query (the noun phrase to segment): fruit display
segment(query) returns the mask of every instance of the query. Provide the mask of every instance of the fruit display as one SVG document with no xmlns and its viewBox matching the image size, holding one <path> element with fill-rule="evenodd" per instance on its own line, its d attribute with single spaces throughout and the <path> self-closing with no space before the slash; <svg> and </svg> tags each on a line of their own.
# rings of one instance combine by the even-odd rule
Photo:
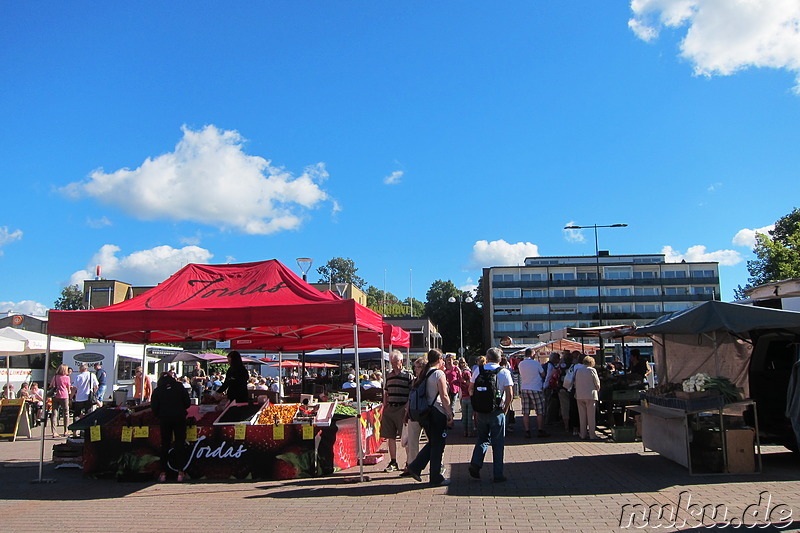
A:
<svg viewBox="0 0 800 533">
<path fill-rule="evenodd" d="M 261 425 L 289 424 L 293 423 L 294 418 L 298 411 L 298 404 L 266 404 L 259 413 L 255 423 Z"/>
</svg>

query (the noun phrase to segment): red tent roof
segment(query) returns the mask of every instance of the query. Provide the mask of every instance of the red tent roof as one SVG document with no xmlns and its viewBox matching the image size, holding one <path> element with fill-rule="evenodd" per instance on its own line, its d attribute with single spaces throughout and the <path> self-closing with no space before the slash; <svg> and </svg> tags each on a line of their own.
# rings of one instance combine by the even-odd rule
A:
<svg viewBox="0 0 800 533">
<path fill-rule="evenodd" d="M 248 339 L 266 341 L 277 348 L 287 350 L 352 345 L 354 326 L 361 332 L 381 332 L 383 327 L 382 316 L 352 300 L 335 299 L 309 285 L 275 259 L 262 262 L 222 265 L 188 265 L 154 288 L 135 298 L 102 309 L 74 311 L 50 311 L 49 330 L 51 334 L 90 337 L 142 343 Z"/>
</svg>

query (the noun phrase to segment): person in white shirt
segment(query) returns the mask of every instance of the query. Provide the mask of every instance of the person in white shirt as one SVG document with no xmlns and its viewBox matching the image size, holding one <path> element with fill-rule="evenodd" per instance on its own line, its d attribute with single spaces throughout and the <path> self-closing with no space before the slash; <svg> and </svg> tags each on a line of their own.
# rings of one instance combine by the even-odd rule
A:
<svg viewBox="0 0 800 533">
<path fill-rule="evenodd" d="M 520 394 L 522 406 L 523 424 L 525 431 L 526 439 L 531 437 L 529 416 L 532 407 L 535 408 L 538 428 L 537 437 L 545 437 L 549 434 L 544 430 L 545 418 L 545 400 L 543 390 L 543 383 L 545 372 L 540 362 L 535 358 L 535 354 L 532 348 L 527 348 L 525 352 L 525 359 L 519 363 L 518 370 L 520 377 Z"/>
<path fill-rule="evenodd" d="M 586 356 L 583 360 L 583 366 L 575 371 L 574 385 L 575 389 L 575 397 L 578 405 L 579 421 L 579 435 L 581 439 L 586 439 L 588 434 L 589 440 L 595 440 L 598 438 L 595 430 L 595 415 L 597 402 L 599 397 L 598 392 L 600 388 L 600 382 L 597 372 L 594 367 L 595 363 L 594 357 Z"/>
<path fill-rule="evenodd" d="M 74 418 L 76 419 L 92 411 L 95 403 L 90 399 L 90 395 L 96 392 L 99 385 L 95 374 L 88 372 L 88 368 L 86 364 L 81 364 L 77 374 L 73 373 L 74 377 L 73 386 L 75 388 L 74 407 Z"/>
</svg>

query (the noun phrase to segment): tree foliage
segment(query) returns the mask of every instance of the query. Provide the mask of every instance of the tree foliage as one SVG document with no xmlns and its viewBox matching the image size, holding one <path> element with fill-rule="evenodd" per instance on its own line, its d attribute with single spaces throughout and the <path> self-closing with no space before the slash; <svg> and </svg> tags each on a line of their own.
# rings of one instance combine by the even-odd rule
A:
<svg viewBox="0 0 800 533">
<path fill-rule="evenodd" d="M 795 208 L 792 212 L 776 221 L 774 230 L 769 231 L 769 236 L 761 234 L 756 235 L 757 241 L 753 251 L 757 259 L 747 261 L 747 268 L 750 275 L 745 289 L 772 282 L 792 278 L 800 277 L 800 208 Z"/>
<path fill-rule="evenodd" d="M 334 257 L 325 264 L 316 270 L 321 276 L 318 283 L 350 283 L 362 289 L 367 282 L 356 274 L 358 270 L 353 260 L 348 258 Z"/>
<path fill-rule="evenodd" d="M 59 298 L 55 302 L 53 308 L 57 310 L 79 310 L 83 308 L 84 300 L 84 296 L 78 285 L 76 284 L 68 286 L 63 289 Z"/>
<path fill-rule="evenodd" d="M 447 352 L 457 352 L 461 344 L 460 336 L 459 311 L 458 299 L 462 299 L 461 310 L 463 321 L 464 345 L 468 355 L 478 355 L 482 350 L 482 312 L 475 302 L 466 302 L 466 297 L 472 298 L 471 292 L 459 290 L 452 281 L 436 280 L 431 286 L 426 295 L 425 314 L 438 328 L 442 338 L 442 349 Z M 449 302 L 450 297 L 455 298 L 455 302 Z"/>
</svg>

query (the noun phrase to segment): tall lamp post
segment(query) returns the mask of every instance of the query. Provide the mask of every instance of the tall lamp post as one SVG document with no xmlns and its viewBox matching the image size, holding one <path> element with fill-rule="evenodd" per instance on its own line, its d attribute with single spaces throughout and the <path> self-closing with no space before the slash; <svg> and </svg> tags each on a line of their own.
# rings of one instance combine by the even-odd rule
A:
<svg viewBox="0 0 800 533">
<path fill-rule="evenodd" d="M 594 229 L 596 268 L 597 285 L 598 295 L 598 315 L 599 325 L 603 326 L 603 315 L 601 289 L 601 282 L 599 254 L 598 235 L 597 228 L 618 228 L 627 227 L 627 224 L 617 223 L 619 224 L 603 225 L 597 225 L 597 224 L 581 226 L 575 225 L 565 226 L 564 229 L 569 230 Z M 599 338 L 601 354 L 603 353 L 603 341 L 602 337 L 597 337 Z"/>
<path fill-rule="evenodd" d="M 311 267 L 313 262 L 312 258 L 305 257 L 301 257 L 296 259 L 298 266 L 302 272 L 303 281 L 307 281 L 307 274 Z"/>
<path fill-rule="evenodd" d="M 454 297 L 450 297 L 448 300 L 449 303 L 454 303 L 458 300 L 459 306 L 459 317 L 460 337 L 460 341 L 459 356 L 463 357 L 465 352 L 463 334 L 463 322 L 462 303 L 469 303 L 474 302 L 472 298 L 468 296 L 464 299 L 463 292 L 458 299 Z"/>
</svg>

